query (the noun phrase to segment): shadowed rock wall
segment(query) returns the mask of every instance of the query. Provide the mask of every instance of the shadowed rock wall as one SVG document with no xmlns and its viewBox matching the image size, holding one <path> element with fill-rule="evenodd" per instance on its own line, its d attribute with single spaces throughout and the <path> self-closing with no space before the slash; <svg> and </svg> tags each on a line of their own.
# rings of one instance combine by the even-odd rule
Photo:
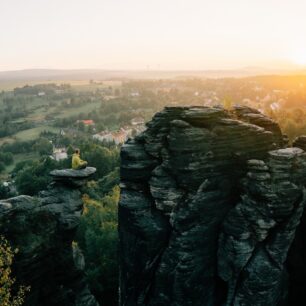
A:
<svg viewBox="0 0 306 306">
<path fill-rule="evenodd" d="M 38 197 L 20 196 L 6 200 L 0 201 L 0 233 L 6 237 L 19 252 L 15 257 L 13 270 L 20 283 L 31 287 L 24 305 L 33 306 L 57 306 L 61 305 L 70 306 L 99 306 L 90 292 L 84 278 L 84 274 L 80 266 L 74 263 L 82 261 L 77 251 L 73 252 L 72 243 L 80 218 L 83 206 L 79 189 L 89 176 L 95 172 L 95 168 L 87 168 L 83 170 L 56 170 L 51 173 L 54 179 L 54 183 L 50 185 L 48 190 L 41 192 Z"/>
<path fill-rule="evenodd" d="M 288 275 L 286 265 L 287 254 L 302 216 L 305 199 L 303 187 L 306 168 L 306 156 L 303 150 L 296 148 L 284 148 L 286 141 L 277 124 L 257 111 L 246 107 L 237 107 L 230 112 L 220 108 L 194 107 L 173 107 L 156 114 L 145 132 L 124 144 L 121 153 L 121 197 L 119 207 L 120 262 L 120 306 L 151 305 L 199 306 L 230 305 L 288 305 Z"/>
</svg>

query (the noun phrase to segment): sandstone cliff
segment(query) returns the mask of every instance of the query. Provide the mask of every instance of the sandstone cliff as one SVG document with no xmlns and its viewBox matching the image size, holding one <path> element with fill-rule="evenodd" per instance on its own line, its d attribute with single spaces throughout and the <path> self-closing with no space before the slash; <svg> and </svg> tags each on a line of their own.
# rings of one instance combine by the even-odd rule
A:
<svg viewBox="0 0 306 306">
<path fill-rule="evenodd" d="M 120 261 L 121 276 L 120 281 L 120 306 L 148 305 L 153 306 L 185 306 L 246 305 L 251 306 L 304 305 L 306 271 L 303 256 L 305 249 L 303 208 L 305 204 L 306 155 L 302 149 L 306 139 L 301 138 L 295 145 L 301 148 L 287 148 L 287 142 L 277 124 L 257 111 L 246 107 L 237 107 L 230 111 L 221 108 L 191 107 L 167 108 L 152 119 L 146 131 L 124 145 L 121 152 L 121 197 L 119 207 Z M 304 295 L 304 303 L 298 304 L 298 298 Z"/>
<path fill-rule="evenodd" d="M 64 305 L 69 306 L 99 306 L 90 292 L 84 279 L 81 254 L 76 249 L 73 253 L 72 243 L 80 218 L 83 206 L 79 189 L 90 175 L 95 172 L 95 168 L 87 168 L 81 171 L 69 170 L 58 170 L 51 172 L 54 180 L 49 189 L 41 192 L 38 197 L 20 196 L 6 200 L 0 202 L 0 233 L 6 237 L 19 251 L 15 257 L 14 272 L 18 277 L 18 281 L 24 285 L 31 287 L 26 299 L 25 305 L 32 306 Z"/>
</svg>

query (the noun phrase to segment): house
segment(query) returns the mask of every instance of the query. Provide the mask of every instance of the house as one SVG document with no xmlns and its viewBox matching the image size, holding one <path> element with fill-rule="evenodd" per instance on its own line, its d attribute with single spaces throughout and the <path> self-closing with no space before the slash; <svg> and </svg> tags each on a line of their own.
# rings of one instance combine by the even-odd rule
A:
<svg viewBox="0 0 306 306">
<path fill-rule="evenodd" d="M 99 141 L 104 142 L 104 141 L 107 142 L 114 142 L 113 133 L 111 132 L 102 132 L 98 133 L 94 135 L 93 134 L 93 138 Z"/>
<path fill-rule="evenodd" d="M 124 143 L 132 134 L 133 130 L 130 128 L 122 128 L 119 130 L 114 132 L 110 132 L 106 131 L 93 135 L 93 138 L 97 140 L 102 142 L 104 141 L 109 142 L 113 142 L 118 145 L 119 144 Z"/>
<path fill-rule="evenodd" d="M 68 155 L 65 148 L 54 148 L 53 151 L 52 157 L 57 161 L 64 160 L 62 159 L 67 159 L 68 157 Z"/>
<path fill-rule="evenodd" d="M 270 109 L 274 111 L 276 111 L 280 109 L 280 107 L 279 103 L 275 102 L 274 101 L 271 105 L 270 103 Z"/>
<path fill-rule="evenodd" d="M 56 89 L 55 92 L 57 94 L 63 94 L 65 92 L 64 89 Z"/>
<path fill-rule="evenodd" d="M 270 94 L 267 94 L 262 100 L 262 102 L 270 102 L 272 98 L 271 98 Z"/>
<path fill-rule="evenodd" d="M 127 140 L 128 136 L 126 132 L 124 131 L 126 130 L 120 129 L 119 131 L 115 132 L 112 133 L 112 137 L 114 142 L 117 144 L 123 143 Z"/>
<path fill-rule="evenodd" d="M 144 123 L 145 123 L 143 118 L 141 117 L 136 117 L 131 120 L 131 124 L 134 126 L 139 125 L 144 125 Z"/>
<path fill-rule="evenodd" d="M 138 125 L 134 127 L 133 126 L 132 135 L 135 136 L 143 132 L 144 130 L 145 132 L 146 126 L 144 125 Z"/>
<path fill-rule="evenodd" d="M 133 97 L 139 97 L 140 95 L 141 94 L 137 91 L 134 91 L 130 93 L 130 96 Z"/>
<path fill-rule="evenodd" d="M 95 125 L 95 122 L 94 121 L 90 119 L 85 119 L 87 120 L 77 120 L 77 124 L 82 123 L 86 126 L 91 126 Z"/>
</svg>

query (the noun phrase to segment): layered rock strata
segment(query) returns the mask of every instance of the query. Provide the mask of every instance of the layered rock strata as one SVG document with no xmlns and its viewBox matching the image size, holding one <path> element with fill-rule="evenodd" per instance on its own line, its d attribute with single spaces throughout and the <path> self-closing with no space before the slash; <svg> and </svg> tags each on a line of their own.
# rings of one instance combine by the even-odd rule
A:
<svg viewBox="0 0 306 306">
<path fill-rule="evenodd" d="M 47 190 L 41 192 L 38 197 L 20 196 L 0 201 L 0 233 L 6 237 L 19 252 L 15 257 L 13 269 L 18 278 L 18 282 L 31 288 L 27 295 L 25 305 L 34 306 L 58 305 L 77 306 L 97 306 L 98 304 L 90 292 L 84 278 L 84 274 L 79 264 L 74 264 L 82 261 L 77 251 L 73 252 L 72 244 L 82 211 L 83 205 L 79 188 L 96 170 L 90 167 L 83 170 L 59 170 L 51 172 L 54 181 Z"/>
<path fill-rule="evenodd" d="M 121 197 L 119 206 L 120 263 L 121 275 L 120 282 L 120 306 L 151 305 L 187 306 L 242 305 L 286 305 L 288 301 L 288 290 L 287 255 L 302 214 L 305 200 L 303 187 L 306 168 L 306 158 L 303 150 L 296 148 L 284 148 L 286 142 L 277 124 L 257 111 L 246 107 L 237 107 L 230 111 L 221 108 L 193 107 L 169 107 L 154 116 L 146 131 L 124 145 L 121 152 Z"/>
</svg>

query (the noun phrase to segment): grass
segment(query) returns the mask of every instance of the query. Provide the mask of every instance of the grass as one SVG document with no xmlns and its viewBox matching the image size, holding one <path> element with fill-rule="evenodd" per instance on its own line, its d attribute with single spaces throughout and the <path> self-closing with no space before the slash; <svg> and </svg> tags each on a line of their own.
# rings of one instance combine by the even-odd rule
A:
<svg viewBox="0 0 306 306">
<path fill-rule="evenodd" d="M 13 170 L 17 164 L 18 163 L 22 161 L 38 160 L 39 158 L 39 154 L 34 152 L 30 152 L 32 153 L 16 154 L 14 154 L 14 163 L 6 167 L 4 171 L 0 174 L 0 178 L 1 180 L 5 180 L 9 179 L 9 175 Z"/>
<path fill-rule="evenodd" d="M 40 133 L 44 131 L 49 131 L 55 133 L 59 133 L 59 128 L 57 128 L 50 126 L 40 126 L 38 127 L 26 130 L 19 132 L 13 136 L 17 139 L 15 140 L 22 140 L 24 141 L 33 140 L 39 137 Z"/>
<path fill-rule="evenodd" d="M 110 80 L 102 81 L 102 85 L 95 84 L 91 84 L 90 85 L 89 80 L 41 80 L 37 81 L 0 81 L 0 91 L 4 90 L 5 91 L 11 91 L 15 88 L 18 87 L 22 87 L 26 85 L 30 85 L 31 86 L 39 84 L 48 84 L 55 83 L 59 85 L 64 84 L 69 84 L 74 88 L 79 91 L 93 91 L 99 88 L 103 88 L 111 86 L 113 87 L 117 87 L 121 85 L 123 83 L 120 81 L 114 81 Z"/>
<path fill-rule="evenodd" d="M 53 107 L 48 108 L 48 112 L 43 105 L 42 107 L 41 107 L 37 108 L 30 113 L 27 117 L 25 117 L 26 120 L 34 122 L 40 122 L 45 119 L 46 115 L 52 114 L 52 112 L 57 108 Z"/>
<path fill-rule="evenodd" d="M 80 107 L 72 108 L 62 109 L 60 115 L 54 116 L 57 118 L 66 118 L 72 116 L 77 115 L 81 113 L 87 113 L 92 111 L 100 107 L 101 103 L 102 102 L 97 102 L 93 103 L 89 103 L 84 105 Z"/>
<path fill-rule="evenodd" d="M 38 127 L 21 131 L 13 135 L 13 136 L 1 138 L 0 141 L 0 146 L 6 142 L 9 143 L 11 143 L 15 141 L 26 141 L 33 140 L 38 138 L 41 132 L 45 131 L 49 131 L 55 133 L 59 133 L 60 128 L 56 128 L 51 126 L 40 126 Z"/>
<path fill-rule="evenodd" d="M 70 82 L 62 81 L 38 80 L 40 81 L 0 81 L 0 91 L 4 90 L 5 91 L 11 91 L 15 88 L 20 87 L 24 87 L 25 85 L 34 86 L 32 85 L 43 84 L 47 84 L 56 83 L 61 84 L 65 83 L 66 84 Z"/>
<path fill-rule="evenodd" d="M 19 132 L 13 135 L 8 137 L 0 138 L 0 146 L 5 143 L 11 143 L 18 140 L 25 140 L 23 141 L 33 140 L 39 137 L 39 134 L 44 131 L 48 131 L 52 132 L 57 133 L 59 132 L 59 128 L 52 127 L 52 126 L 43 125 L 41 126 Z M 97 102 L 93 103 L 89 103 L 81 106 L 81 107 L 62 109 L 59 115 L 55 115 L 55 118 L 61 118 L 61 119 L 80 114 L 81 113 L 87 113 L 95 110 L 101 106 L 101 102 Z M 29 116 L 22 119 L 18 119 L 19 121 L 28 120 L 33 121 L 31 122 L 38 121 L 42 121 L 45 117 L 46 114 L 52 114 L 57 107 L 51 107 L 47 113 L 44 107 L 35 109 Z M 33 104 L 38 102 L 35 101 Z"/>
<path fill-rule="evenodd" d="M 69 81 L 69 82 L 73 89 L 80 92 L 85 91 L 94 91 L 98 89 L 106 88 L 111 87 L 116 88 L 121 86 L 123 82 L 119 81 L 115 81 L 109 80 L 107 81 L 102 81 L 102 84 L 91 84 L 87 81 Z"/>
<path fill-rule="evenodd" d="M 37 153 L 33 152 L 29 153 L 21 154 L 15 154 L 14 157 L 14 163 L 11 165 L 7 166 L 4 173 L 9 173 L 13 170 L 17 163 L 21 162 L 22 161 L 27 161 L 32 160 L 39 159 L 39 155 Z"/>
<path fill-rule="evenodd" d="M 13 138 L 15 137 L 2 137 L 4 138 L 0 138 L 0 146 L 4 144 L 5 143 L 12 143 L 17 140 Z"/>
</svg>

